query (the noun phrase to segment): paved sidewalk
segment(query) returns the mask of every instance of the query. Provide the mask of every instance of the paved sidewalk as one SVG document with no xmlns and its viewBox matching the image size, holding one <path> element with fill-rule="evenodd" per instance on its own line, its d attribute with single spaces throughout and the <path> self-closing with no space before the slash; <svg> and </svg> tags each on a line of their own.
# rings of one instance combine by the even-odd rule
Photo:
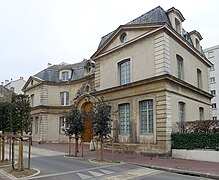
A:
<svg viewBox="0 0 219 180">
<path fill-rule="evenodd" d="M 123 162 L 132 163 L 151 168 L 161 170 L 185 174 L 194 175 L 216 179 L 219 179 L 219 163 L 208 162 L 202 161 L 189 160 L 170 158 L 152 157 L 144 156 L 138 153 L 115 152 L 114 155 L 114 160 L 123 161 Z M 55 144 L 47 143 L 43 144 L 33 143 L 33 147 L 43 149 L 59 152 L 67 154 L 68 152 L 68 144 Z M 90 151 L 89 148 L 89 144 L 84 144 L 84 156 L 88 158 L 95 158 L 96 156 L 96 152 L 94 151 Z M 111 151 L 104 150 L 104 159 L 111 159 L 112 155 Z M 79 156 L 81 156 L 81 146 L 79 146 Z M 74 153 L 74 144 L 72 144 L 72 153 Z"/>
</svg>

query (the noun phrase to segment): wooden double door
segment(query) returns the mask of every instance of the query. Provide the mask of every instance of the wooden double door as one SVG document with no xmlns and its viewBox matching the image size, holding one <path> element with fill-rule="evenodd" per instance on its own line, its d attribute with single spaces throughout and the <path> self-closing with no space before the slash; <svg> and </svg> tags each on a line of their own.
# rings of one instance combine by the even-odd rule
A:
<svg viewBox="0 0 219 180">
<path fill-rule="evenodd" d="M 93 127 L 91 118 L 89 115 L 87 116 L 86 117 L 83 122 L 84 122 L 84 132 L 82 136 L 84 142 L 90 142 L 92 138 Z M 89 112 L 93 110 L 93 106 L 92 103 L 88 102 L 90 103 L 87 103 L 82 107 L 82 111 Z"/>
</svg>

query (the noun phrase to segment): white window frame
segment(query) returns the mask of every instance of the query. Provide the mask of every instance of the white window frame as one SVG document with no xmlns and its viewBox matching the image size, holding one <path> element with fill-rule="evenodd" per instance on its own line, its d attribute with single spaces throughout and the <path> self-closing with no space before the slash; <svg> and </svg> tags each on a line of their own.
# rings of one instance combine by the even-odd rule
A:
<svg viewBox="0 0 219 180">
<path fill-rule="evenodd" d="M 217 109 L 217 104 L 216 103 L 212 103 L 212 109 Z"/>
<path fill-rule="evenodd" d="M 181 33 L 181 23 L 179 19 L 175 17 L 174 22 L 175 20 L 175 27 L 176 33 L 177 31 L 180 35 Z"/>
<path fill-rule="evenodd" d="M 60 117 L 59 118 L 59 134 L 64 134 L 64 129 L 66 129 L 66 125 L 65 120 L 66 122 L 66 117 L 62 116 Z"/>
<path fill-rule="evenodd" d="M 38 134 L 39 132 L 39 117 L 35 117 L 35 122 L 34 120 L 35 124 L 34 122 L 35 126 L 35 132 L 34 130 L 35 134 Z"/>
<path fill-rule="evenodd" d="M 184 131 L 183 127 L 185 120 L 185 108 L 186 104 L 184 102 L 180 101 L 179 103 L 178 101 L 178 106 L 179 120 L 179 132 L 183 133 L 182 132 Z"/>
<path fill-rule="evenodd" d="M 208 58 L 213 58 L 214 56 L 214 51 L 209 51 L 208 54 Z"/>
<path fill-rule="evenodd" d="M 30 97 L 30 106 L 33 107 L 34 107 L 34 94 L 31 94 Z"/>
<path fill-rule="evenodd" d="M 61 74 L 61 80 L 64 81 L 68 81 L 69 79 L 69 72 L 67 71 L 62 71 Z"/>
<path fill-rule="evenodd" d="M 197 69 L 197 84 L 198 88 L 202 89 L 202 71 L 199 69 Z"/>
<path fill-rule="evenodd" d="M 217 116 L 213 116 L 212 119 L 213 120 L 217 120 Z"/>
<path fill-rule="evenodd" d="M 216 82 L 215 77 L 210 77 L 210 83 L 212 84 Z"/>
<path fill-rule="evenodd" d="M 214 96 L 216 96 L 216 90 L 211 90 L 211 94 Z"/>
<path fill-rule="evenodd" d="M 61 92 L 60 93 L 60 105 L 63 106 L 68 106 L 69 104 L 69 92 L 65 91 Z"/>
<path fill-rule="evenodd" d="M 127 84 L 131 82 L 131 62 L 130 58 L 128 58 L 124 60 L 119 63 L 119 75 L 120 85 L 122 85 Z"/>
<path fill-rule="evenodd" d="M 183 58 L 179 55 L 177 53 L 176 57 L 177 61 L 177 77 L 182 80 L 184 79 L 184 71 L 183 62 Z"/>
<path fill-rule="evenodd" d="M 204 120 L 204 108 L 203 107 L 199 107 L 199 118 L 200 120 Z"/>
<path fill-rule="evenodd" d="M 125 134 L 130 133 L 130 104 L 128 103 L 124 103 L 126 104 L 120 104 L 118 110 L 119 108 L 119 114 L 120 130 L 120 134 Z"/>
<path fill-rule="evenodd" d="M 153 100 L 151 99 L 147 99 L 149 100 L 144 100 L 139 102 L 140 118 L 141 128 L 141 132 L 142 134 L 149 133 L 154 133 L 154 119 Z"/>
<path fill-rule="evenodd" d="M 210 66 L 210 71 L 214 71 L 215 69 L 214 64 L 212 64 L 211 68 Z"/>
</svg>

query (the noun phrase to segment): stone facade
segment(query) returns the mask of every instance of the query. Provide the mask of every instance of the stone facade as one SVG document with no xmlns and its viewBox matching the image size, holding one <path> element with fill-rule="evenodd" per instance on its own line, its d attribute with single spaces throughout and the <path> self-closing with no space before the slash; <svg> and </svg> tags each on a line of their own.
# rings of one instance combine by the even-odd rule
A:
<svg viewBox="0 0 219 180">
<path fill-rule="evenodd" d="M 29 95 L 32 108 L 31 113 L 32 118 L 33 122 L 32 131 L 33 140 L 40 142 L 67 142 L 68 140 L 61 128 L 62 123 L 60 118 L 64 117 L 66 113 L 70 111 L 71 105 L 74 103 L 78 103 L 77 100 L 86 98 L 86 95 L 93 91 L 94 91 L 93 73 L 88 73 L 86 68 L 90 67 L 85 67 L 86 61 L 71 65 L 67 64 L 55 65 L 47 68 L 41 72 L 29 78 L 23 89 L 25 94 Z M 62 76 L 56 73 L 60 71 L 65 71 L 65 69 L 72 73 L 67 80 L 63 81 Z M 67 93 L 64 98 L 65 104 L 62 104 L 61 95 L 62 92 Z"/>
<path fill-rule="evenodd" d="M 111 105 L 112 112 L 115 112 L 113 118 L 113 128 L 112 135 L 119 144 L 136 144 L 136 151 L 143 151 L 161 153 L 169 153 L 171 148 L 171 132 L 179 130 L 177 122 L 182 121 L 190 121 L 202 119 L 209 119 L 210 115 L 210 101 L 212 97 L 209 93 L 209 83 L 208 69 L 211 65 L 202 52 L 201 47 L 195 45 L 195 41 L 202 40 L 200 34 L 196 31 L 189 33 L 185 36 L 186 32 L 182 27 L 183 16 L 176 8 L 172 8 L 166 12 L 170 20 L 165 23 L 145 24 L 141 24 L 142 21 L 148 21 L 142 18 L 151 16 L 151 20 L 157 18 L 149 13 L 134 20 L 141 23 L 129 24 L 118 27 L 110 36 L 103 37 L 101 42 L 105 40 L 91 58 L 96 62 L 97 68 L 95 72 L 95 81 L 96 91 L 91 95 L 98 96 L 103 96 Z M 153 109 L 149 110 L 153 113 L 153 121 L 145 122 L 152 124 L 153 130 L 149 131 L 142 130 L 144 118 L 148 119 L 149 113 L 146 116 L 141 113 L 141 102 L 149 100 L 153 102 Z M 121 64 L 128 59 L 128 68 L 129 73 L 124 76 L 130 76 L 127 83 L 121 85 Z M 124 113 L 120 111 L 120 106 L 128 105 L 128 119 L 126 123 L 130 123 L 130 128 L 124 122 Z M 181 111 L 179 106 L 181 102 L 183 105 L 183 118 L 179 118 Z M 182 60 L 182 66 L 178 67 L 179 66 L 177 58 L 179 55 Z M 124 33 L 127 37 L 125 42 L 120 41 Z M 175 20 L 177 17 L 181 24 L 177 28 Z M 151 11 L 163 11 L 159 7 Z M 126 126 L 127 130 L 124 134 L 123 126 Z M 179 67 L 181 69 L 181 75 L 179 78 Z M 170 26 L 165 25 L 169 22 Z"/>
<path fill-rule="evenodd" d="M 209 92 L 209 83 L 208 68 L 213 64 L 204 56 L 199 42 L 202 38 L 198 31 L 186 32 L 182 27 L 183 20 L 185 20 L 180 11 L 174 8 L 165 11 L 160 6 L 124 25 L 120 26 L 115 30 L 103 37 L 97 50 L 92 56 L 90 60 L 84 61 L 78 64 L 69 65 L 63 64 L 50 67 L 29 78 L 24 88 L 25 93 L 29 95 L 33 100 L 32 104 L 33 130 L 33 139 L 39 141 L 64 142 L 68 141 L 64 134 L 60 132 L 60 118 L 68 111 L 74 102 L 80 110 L 91 105 L 93 101 L 92 97 L 103 97 L 110 104 L 112 113 L 112 130 L 111 135 L 118 144 L 125 147 L 131 147 L 140 152 L 163 153 L 169 153 L 171 148 L 171 133 L 179 130 L 177 122 L 198 120 L 201 119 L 209 119 L 210 115 L 210 107 L 212 95 Z M 62 105 L 67 97 L 66 91 L 68 95 L 69 103 Z M 69 77 L 63 81 L 62 77 Z M 62 96 L 63 101 L 59 102 Z"/>
</svg>

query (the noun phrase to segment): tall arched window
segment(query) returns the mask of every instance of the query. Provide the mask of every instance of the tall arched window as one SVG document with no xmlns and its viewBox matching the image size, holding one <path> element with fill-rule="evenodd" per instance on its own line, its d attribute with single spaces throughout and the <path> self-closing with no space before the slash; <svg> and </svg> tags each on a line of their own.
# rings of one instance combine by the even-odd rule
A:
<svg viewBox="0 0 219 180">
<path fill-rule="evenodd" d="M 177 77 L 182 80 L 183 80 L 184 73 L 183 66 L 183 58 L 177 54 L 176 56 L 177 62 Z"/>
<path fill-rule="evenodd" d="M 130 83 L 131 79 L 131 75 L 130 64 L 130 59 L 127 59 L 125 60 L 120 63 L 119 63 L 120 79 L 120 85 L 122 85 Z"/>
<path fill-rule="evenodd" d="M 179 121 L 179 132 L 183 133 L 184 132 L 184 128 L 185 116 L 185 103 L 183 102 L 179 102 L 178 105 L 179 120 L 178 123 Z"/>
<path fill-rule="evenodd" d="M 199 107 L 199 118 L 200 120 L 204 120 L 204 108 L 203 107 Z"/>
<path fill-rule="evenodd" d="M 60 92 L 60 104 L 63 106 L 65 106 L 69 105 L 69 92 L 65 91 L 64 92 Z"/>
</svg>

